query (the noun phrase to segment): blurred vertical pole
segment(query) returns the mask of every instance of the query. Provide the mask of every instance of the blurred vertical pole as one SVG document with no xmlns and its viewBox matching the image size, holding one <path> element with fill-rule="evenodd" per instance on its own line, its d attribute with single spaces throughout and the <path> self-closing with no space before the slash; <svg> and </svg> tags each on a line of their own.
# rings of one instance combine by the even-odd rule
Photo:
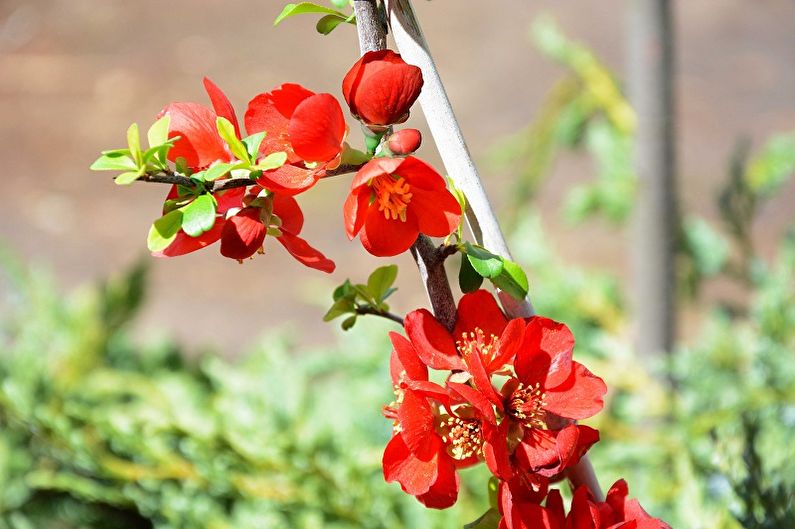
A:
<svg viewBox="0 0 795 529">
<path fill-rule="evenodd" d="M 672 352 L 676 330 L 675 283 L 675 261 L 678 225 L 678 212 L 675 177 L 676 165 L 675 141 L 673 0 L 630 0 L 628 70 L 628 85 L 630 100 L 637 113 L 638 120 L 634 154 L 634 165 L 638 180 L 638 191 L 632 226 L 632 303 L 635 347 L 641 356 L 648 357 Z"/>
</svg>

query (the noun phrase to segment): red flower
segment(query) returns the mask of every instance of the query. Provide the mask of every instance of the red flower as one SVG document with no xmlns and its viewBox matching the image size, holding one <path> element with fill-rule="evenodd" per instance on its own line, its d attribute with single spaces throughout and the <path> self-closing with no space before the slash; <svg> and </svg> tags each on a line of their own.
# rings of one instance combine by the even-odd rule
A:
<svg viewBox="0 0 795 529">
<path fill-rule="evenodd" d="M 277 170 L 265 173 L 257 182 L 264 187 L 274 190 L 287 189 L 305 189 L 313 185 L 326 169 L 333 169 L 339 165 L 348 129 L 340 105 L 332 95 L 325 93 L 317 94 L 297 84 L 284 84 L 270 92 L 257 95 L 249 104 L 245 116 L 246 128 L 250 134 L 266 131 L 266 136 L 260 148 L 262 154 L 282 151 L 288 154 L 288 164 Z M 308 169 L 303 162 L 319 165 Z"/>
<path fill-rule="evenodd" d="M 406 251 L 414 242 L 420 233 L 437 237 L 446 236 L 456 229 L 460 221 L 461 211 L 459 203 L 446 188 L 444 179 L 431 167 L 417 158 L 377 158 L 370 161 L 358 171 L 351 184 L 351 192 L 344 206 L 345 231 L 351 240 L 358 234 L 365 249 L 375 256 L 393 256 Z"/>
<path fill-rule="evenodd" d="M 546 489 L 520 479 L 515 479 L 508 482 L 500 482 L 498 493 L 498 505 L 502 518 L 499 524 L 499 529 L 566 529 L 566 517 L 561 495 L 555 488 L 547 493 Z M 546 495 L 546 505 L 542 508 L 541 503 Z"/>
<path fill-rule="evenodd" d="M 288 163 L 277 169 L 265 172 L 257 183 L 271 190 L 294 195 L 309 188 L 324 174 L 324 169 L 338 166 L 347 129 L 342 111 L 337 101 L 329 94 L 316 94 L 298 85 L 287 84 L 269 93 L 257 95 L 250 103 L 245 116 L 246 128 L 249 134 L 265 131 L 267 135 L 260 148 L 261 156 L 281 151 L 288 153 Z M 169 153 L 169 159 L 173 161 L 180 157 L 184 158 L 188 166 L 195 170 L 203 169 L 218 161 L 229 162 L 235 159 L 225 142 L 217 132 L 216 117 L 224 117 L 234 125 L 237 136 L 241 138 L 240 126 L 233 107 L 224 93 L 206 77 L 203 83 L 213 105 L 213 110 L 196 103 L 171 103 L 160 113 L 171 116 L 169 137 L 180 136 Z"/>
<path fill-rule="evenodd" d="M 570 511 L 567 520 L 567 528 L 576 529 L 671 529 L 669 525 L 659 519 L 652 517 L 642 508 L 637 499 L 628 499 L 628 487 L 626 482 L 622 479 L 615 482 L 608 492 L 605 502 L 595 502 L 588 489 L 583 486 L 578 487 L 574 494 Z"/>
<path fill-rule="evenodd" d="M 387 482 L 397 481 L 405 492 L 414 496 L 427 507 L 443 509 L 454 504 L 458 494 L 459 480 L 456 470 L 459 466 L 472 462 L 472 457 L 463 457 L 466 442 L 477 443 L 477 438 L 473 433 L 460 428 L 453 433 L 454 421 L 450 417 L 451 425 L 443 415 L 441 405 L 449 404 L 446 390 L 433 382 L 429 382 L 427 368 L 420 360 L 415 349 L 407 339 L 395 333 L 389 333 L 393 344 L 390 366 L 397 401 L 384 409 L 385 416 L 395 421 L 395 432 L 385 449 L 382 460 L 384 477 Z M 437 431 L 447 428 L 447 435 L 443 438 Z"/>
<path fill-rule="evenodd" d="M 335 269 L 335 264 L 303 239 L 299 235 L 303 225 L 303 215 L 294 197 L 283 195 L 273 195 L 269 199 L 273 214 L 263 216 L 263 207 L 244 206 L 243 201 L 245 193 L 243 187 L 215 193 L 217 204 L 217 216 L 213 228 L 198 237 L 191 237 L 181 230 L 177 233 L 177 237 L 168 247 L 154 255 L 160 257 L 174 257 L 195 251 L 221 240 L 221 255 L 238 260 L 243 260 L 262 250 L 269 227 L 276 228 L 274 236 L 294 258 L 306 266 L 329 273 Z M 178 192 L 174 186 L 168 198 L 175 198 Z M 268 220 L 271 226 L 266 226 L 264 219 Z M 259 190 L 255 187 L 252 191 L 256 194 Z M 236 213 L 231 212 L 240 207 Z"/>
<path fill-rule="evenodd" d="M 418 67 L 406 64 L 399 55 L 389 50 L 367 52 L 352 67 L 343 80 L 342 91 L 353 115 L 368 125 L 384 127 L 405 121 L 408 117 L 410 108 L 419 95 L 423 84 L 422 73 Z"/>
</svg>

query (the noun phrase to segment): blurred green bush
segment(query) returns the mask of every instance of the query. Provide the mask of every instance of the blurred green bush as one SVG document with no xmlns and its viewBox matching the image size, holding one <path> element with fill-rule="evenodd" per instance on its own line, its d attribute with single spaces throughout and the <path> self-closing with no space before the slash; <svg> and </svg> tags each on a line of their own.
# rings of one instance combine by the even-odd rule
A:
<svg viewBox="0 0 795 529">
<path fill-rule="evenodd" d="M 98 288 L 85 288 L 64 297 L 42 271 L 6 264 L 5 312 L 0 330 L 0 528 L 111 528 L 302 528 L 459 527 L 486 507 L 485 477 L 466 472 L 461 508 L 445 512 L 430 512 L 381 478 L 380 455 L 391 432 L 389 423 L 380 416 L 380 407 L 393 398 L 389 380 L 387 326 L 379 321 L 366 321 L 338 347 L 297 353 L 282 333 L 269 336 L 241 363 L 229 363 L 208 352 L 198 361 L 185 360 L 185 352 L 168 343 L 141 345 L 131 341 L 127 326 L 144 299 L 145 270 L 141 267 Z"/>
</svg>

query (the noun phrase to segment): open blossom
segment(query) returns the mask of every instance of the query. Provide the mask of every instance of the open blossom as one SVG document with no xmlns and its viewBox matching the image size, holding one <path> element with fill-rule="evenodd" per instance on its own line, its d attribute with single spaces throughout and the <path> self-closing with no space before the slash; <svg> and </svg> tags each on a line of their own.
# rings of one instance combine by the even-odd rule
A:
<svg viewBox="0 0 795 529">
<path fill-rule="evenodd" d="M 274 238 L 297 260 L 308 267 L 330 273 L 335 269 L 335 264 L 299 236 L 303 226 L 303 215 L 297 202 L 293 197 L 286 195 L 273 195 L 266 199 L 271 213 L 263 215 L 263 207 L 244 204 L 245 191 L 242 187 L 214 193 L 217 203 L 215 223 L 212 228 L 198 237 L 190 237 L 181 229 L 172 243 L 163 250 L 153 255 L 160 257 L 172 257 L 186 254 L 203 248 L 220 240 L 221 244 L 221 254 L 232 259 L 242 260 L 264 251 L 265 240 L 270 228 Z M 175 185 L 167 198 L 177 198 L 177 189 Z M 250 193 L 258 194 L 259 190 L 255 187 Z"/>
<path fill-rule="evenodd" d="M 250 102 L 245 115 L 245 124 L 248 135 L 266 131 L 266 136 L 260 147 L 260 154 L 264 156 L 276 152 L 285 152 L 288 156 L 286 164 L 279 168 L 264 172 L 257 182 L 270 190 L 290 194 L 296 194 L 314 185 L 327 168 L 334 168 L 339 164 L 347 129 L 341 108 L 335 98 L 329 94 L 316 94 L 296 84 L 285 84 L 271 92 L 258 95 Z M 238 139 L 242 138 L 240 125 L 233 107 L 224 93 L 208 79 L 204 79 L 204 85 L 212 103 L 213 109 L 197 103 L 185 102 L 170 103 L 161 113 L 170 115 L 169 137 L 180 136 L 169 153 L 169 159 L 173 161 L 182 156 L 190 168 L 196 170 L 204 169 L 216 162 L 229 162 L 235 160 L 226 143 L 217 132 L 216 121 L 219 116 L 233 123 Z"/>
<path fill-rule="evenodd" d="M 557 479 L 565 469 L 577 463 L 581 457 L 599 438 L 596 430 L 572 421 L 592 416 L 600 410 L 606 388 L 602 380 L 572 359 L 574 340 L 565 325 L 540 317 L 508 320 L 490 293 L 480 290 L 460 298 L 454 330 L 449 332 L 424 308 L 406 315 L 404 323 L 407 338 L 393 334 L 393 358 L 409 358 L 401 366 L 411 365 L 411 369 L 393 369 L 393 378 L 399 397 L 393 414 L 403 440 L 391 440 L 392 450 L 406 442 L 406 424 L 412 425 L 408 432 L 424 431 L 425 438 L 416 445 L 424 450 L 432 444 L 440 454 L 436 459 L 448 463 L 451 456 L 457 466 L 483 460 L 495 476 L 506 482 L 532 484 L 527 490 L 544 491 L 549 480 Z M 443 389 L 436 385 L 428 392 L 427 368 L 451 371 Z M 413 392 L 407 409 L 418 408 L 415 397 L 423 402 L 422 414 L 400 413 L 408 391 Z M 388 473 L 384 475 L 403 484 L 410 473 Z M 491 380 L 496 374 L 506 381 L 498 392 Z M 425 416 L 422 421 L 409 421 L 406 417 Z M 431 441 L 427 437 L 435 435 L 441 440 Z M 418 423 L 425 426 L 415 431 Z"/>
<path fill-rule="evenodd" d="M 454 504 L 458 495 L 459 479 L 455 469 L 478 460 L 465 452 L 466 433 L 444 417 L 443 410 L 449 401 L 446 389 L 428 380 L 428 370 L 409 341 L 396 333 L 390 333 L 393 349 L 390 362 L 390 369 L 397 401 L 384 408 L 384 415 L 394 421 L 394 435 L 385 448 L 383 459 L 383 471 L 386 482 L 398 482 L 406 493 L 413 495 L 428 508 L 445 508 Z"/>
<path fill-rule="evenodd" d="M 359 170 L 352 181 L 351 192 L 344 205 L 344 217 L 346 233 L 351 240 L 358 235 L 365 249 L 375 256 L 393 256 L 406 251 L 415 241 L 420 233 L 437 237 L 447 236 L 457 228 L 461 218 L 461 206 L 446 187 L 444 179 L 431 167 L 415 157 L 402 158 L 376 158 L 370 161 Z"/>
<path fill-rule="evenodd" d="M 575 490 L 568 515 L 565 512 L 562 499 L 558 490 L 550 490 L 543 506 L 538 494 L 528 493 L 520 487 L 505 483 L 500 484 L 499 497 L 499 506 L 502 517 L 498 529 L 672 529 L 669 525 L 659 519 L 652 517 L 642 508 L 637 500 L 628 498 L 628 488 L 624 479 L 616 481 L 610 489 L 604 502 L 596 502 L 587 488 L 581 485 Z"/>
<path fill-rule="evenodd" d="M 390 50 L 367 52 L 354 64 L 344 78 L 342 88 L 344 97 L 350 108 L 352 114 L 367 125 L 378 127 L 385 127 L 405 121 L 408 117 L 410 108 L 419 96 L 423 83 L 421 70 L 417 66 L 408 65 L 399 55 Z"/>
</svg>

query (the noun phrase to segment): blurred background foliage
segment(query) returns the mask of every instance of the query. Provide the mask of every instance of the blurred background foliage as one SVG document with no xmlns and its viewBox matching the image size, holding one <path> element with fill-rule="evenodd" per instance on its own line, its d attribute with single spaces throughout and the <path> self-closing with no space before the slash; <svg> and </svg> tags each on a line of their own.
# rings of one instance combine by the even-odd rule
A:
<svg viewBox="0 0 795 529">
<path fill-rule="evenodd" d="M 63 295 L 46 273 L 4 254 L 0 330 L 0 528 L 124 528 L 414 527 L 460 527 L 486 508 L 485 474 L 467 470 L 460 504 L 445 512 L 428 511 L 381 478 L 380 455 L 390 430 L 379 409 L 392 398 L 387 369 L 389 324 L 370 317 L 328 347 L 297 351 L 289 329 L 267 335 L 238 363 L 223 360 L 223 350 L 189 354 L 166 339 L 135 339 L 127 326 L 146 298 L 146 269 L 142 265 L 104 284 Z M 574 223 L 605 216 L 619 230 L 633 209 L 634 178 L 630 164 L 634 116 L 616 79 L 584 44 L 569 41 L 549 18 L 536 22 L 532 34 L 540 51 L 568 69 L 532 123 L 493 150 L 493 163 L 511 169 L 518 179 L 508 214 L 514 256 L 528 271 L 538 312 L 570 324 L 578 341 L 578 354 L 611 388 L 606 410 L 592 421 L 605 439 L 591 453 L 604 487 L 623 476 L 648 510 L 680 529 L 790 529 L 795 526 L 795 361 L 795 227 L 783 237 L 774 256 L 763 257 L 755 250 L 752 228 L 762 205 L 789 184 L 795 167 L 795 133 L 777 135 L 758 148 L 739 140 L 717 200 L 719 219 L 686 216 L 681 223 L 679 285 L 687 317 L 698 318 L 697 329 L 662 365 L 637 360 L 629 345 L 622 278 L 608 271 L 584 270 L 562 260 L 544 236 L 544 222 L 534 202 L 555 157 L 582 150 L 594 161 L 594 180 L 569 190 L 561 214 Z M 709 284 L 734 285 L 743 295 L 721 300 L 703 295 Z"/>
</svg>

